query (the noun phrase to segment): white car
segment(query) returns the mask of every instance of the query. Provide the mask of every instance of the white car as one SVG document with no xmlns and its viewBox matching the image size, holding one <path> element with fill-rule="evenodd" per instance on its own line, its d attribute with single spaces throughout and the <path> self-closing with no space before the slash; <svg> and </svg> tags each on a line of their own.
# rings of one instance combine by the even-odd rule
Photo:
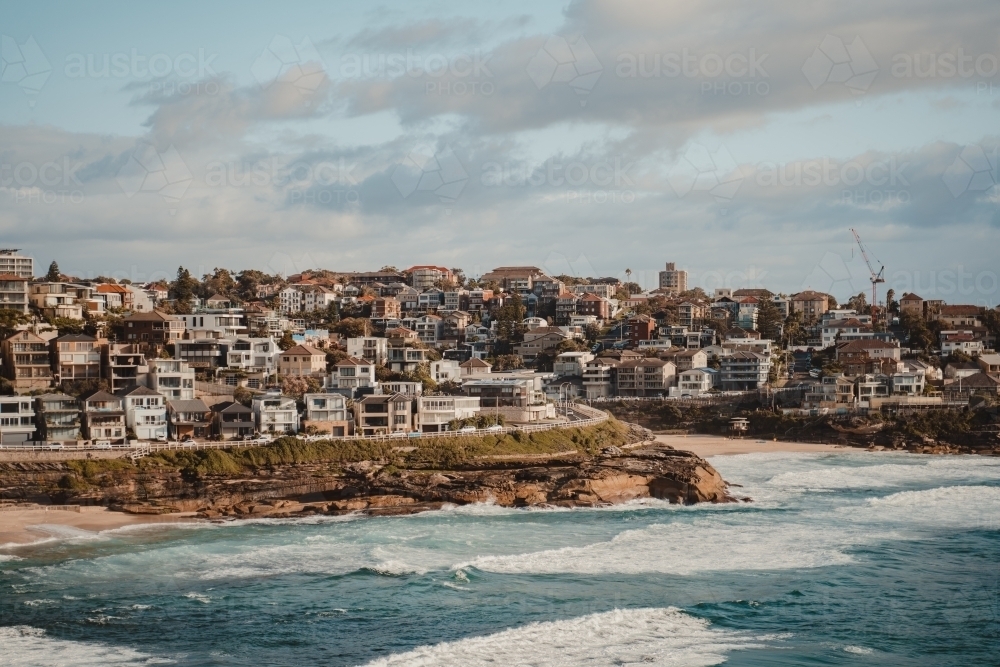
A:
<svg viewBox="0 0 1000 667">
<path fill-rule="evenodd" d="M 51 450 L 63 450 L 64 448 L 63 444 L 61 443 L 49 443 L 46 447 L 46 449 Z"/>
<path fill-rule="evenodd" d="M 111 441 L 102 440 L 100 441 L 95 441 L 93 445 L 95 449 L 104 450 L 108 450 L 112 449 Z"/>
<path fill-rule="evenodd" d="M 457 431 L 460 433 L 474 433 L 477 429 L 473 426 L 466 426 L 461 428 Z"/>
<path fill-rule="evenodd" d="M 494 425 L 484 429 L 488 432 L 502 432 L 505 428 L 501 425 Z"/>
</svg>

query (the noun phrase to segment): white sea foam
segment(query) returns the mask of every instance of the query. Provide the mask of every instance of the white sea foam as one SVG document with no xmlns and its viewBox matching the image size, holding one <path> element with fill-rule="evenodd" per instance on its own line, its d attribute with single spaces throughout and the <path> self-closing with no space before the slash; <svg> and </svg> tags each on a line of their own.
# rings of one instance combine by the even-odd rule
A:
<svg viewBox="0 0 1000 667">
<path fill-rule="evenodd" d="M 942 486 L 926 490 L 898 492 L 884 497 L 868 499 L 862 508 L 841 508 L 840 513 L 850 512 L 857 520 L 869 522 L 890 522 L 935 528 L 999 530 L 1000 526 L 1000 487 L 982 486 Z"/>
<path fill-rule="evenodd" d="M 873 649 L 869 648 L 850 645 L 844 647 L 844 652 L 860 655 L 870 655 L 873 653 Z"/>
<path fill-rule="evenodd" d="M 164 664 L 172 661 L 155 658 L 128 648 L 107 646 L 99 643 L 81 642 L 49 638 L 43 630 L 26 626 L 0 627 L 0 644 L 3 648 L 3 665 L 10 667 L 92 667 Z"/>
<path fill-rule="evenodd" d="M 851 557 L 840 550 L 850 542 L 841 531 L 830 531 L 820 526 L 787 522 L 756 525 L 733 525 L 710 521 L 690 523 L 655 524 L 646 528 L 624 531 L 609 541 L 583 546 L 566 547 L 515 555 L 479 557 L 455 568 L 471 566 L 480 570 L 499 573 L 553 574 L 562 573 L 592 574 L 619 573 L 625 574 L 662 573 L 685 575 L 705 571 L 748 570 L 771 570 L 820 567 L 851 562 Z"/>
<path fill-rule="evenodd" d="M 38 599 L 34 600 L 30 600 L 24 601 L 25 606 L 34 607 L 46 605 L 57 604 L 57 600 L 47 599 Z"/>
<path fill-rule="evenodd" d="M 781 489 L 818 489 L 822 490 L 890 488 L 920 483 L 969 482 L 1000 480 L 1000 466 L 989 460 L 984 460 L 979 457 L 951 457 L 944 459 L 924 459 L 916 462 L 863 465 L 830 466 L 817 469 L 790 471 L 773 476 L 766 484 Z"/>
<path fill-rule="evenodd" d="M 372 661 L 367 667 L 474 667 L 490 665 L 530 665 L 534 667 L 598 667 L 637 664 L 696 667 L 715 665 L 725 662 L 728 652 L 762 646 L 762 641 L 747 634 L 711 628 L 707 621 L 692 617 L 674 608 L 620 610 L 594 614 L 567 620 L 533 623 L 494 634 L 427 646 Z"/>
<path fill-rule="evenodd" d="M 190 592 L 184 595 L 185 598 L 199 602 L 205 604 L 209 604 L 212 599 L 211 597 L 200 593 L 194 592 Z"/>
</svg>

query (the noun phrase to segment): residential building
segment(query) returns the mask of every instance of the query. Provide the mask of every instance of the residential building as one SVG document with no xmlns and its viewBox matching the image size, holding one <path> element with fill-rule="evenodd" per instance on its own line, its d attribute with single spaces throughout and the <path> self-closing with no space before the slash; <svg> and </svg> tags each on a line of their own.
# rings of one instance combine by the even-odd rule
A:
<svg viewBox="0 0 1000 667">
<path fill-rule="evenodd" d="M 50 342 L 32 331 L 19 331 L 3 341 L 2 350 L 4 376 L 11 381 L 16 391 L 23 393 L 52 386 L 53 376 L 50 352 Z"/>
<path fill-rule="evenodd" d="M 123 320 L 122 327 L 122 342 L 157 345 L 164 345 L 182 338 L 185 330 L 184 320 L 177 316 L 165 314 L 158 311 L 153 311 L 146 313 L 134 313 Z"/>
<path fill-rule="evenodd" d="M 461 376 L 463 380 L 484 376 L 488 376 L 492 370 L 492 365 L 482 359 L 473 357 L 459 365 Z"/>
<path fill-rule="evenodd" d="M 148 364 L 140 346 L 133 344 L 106 343 L 101 346 L 102 376 L 108 383 L 111 393 L 117 393 L 121 390 L 136 386 L 142 376 L 148 373 Z"/>
<path fill-rule="evenodd" d="M 165 400 L 161 394 L 147 387 L 139 385 L 126 388 L 119 391 L 118 395 L 123 399 L 126 425 L 139 440 L 165 440 L 168 436 L 167 410 Z"/>
<path fill-rule="evenodd" d="M 172 342 L 174 358 L 186 361 L 191 368 L 206 370 L 225 366 L 226 362 L 222 340 L 215 338 L 186 339 L 176 340 Z"/>
<path fill-rule="evenodd" d="M 583 375 L 583 385 L 586 398 L 590 399 L 611 397 L 614 392 L 613 382 L 614 378 L 614 370 L 620 361 L 607 357 L 598 357 L 589 361 L 585 365 Z"/>
<path fill-rule="evenodd" d="M 200 399 L 188 398 L 188 399 L 166 400 L 169 436 L 176 440 L 188 438 L 206 438 L 211 434 L 212 414 L 207 405 Z"/>
<path fill-rule="evenodd" d="M 824 321 L 820 326 L 820 344 L 823 349 L 834 346 L 839 342 L 870 338 L 875 338 L 875 334 L 871 327 L 854 316 L 847 319 L 836 319 Z"/>
<path fill-rule="evenodd" d="M 306 345 L 297 345 L 282 352 L 279 359 L 278 368 L 279 374 L 284 377 L 294 376 L 298 377 L 321 376 L 326 374 L 326 354 L 323 350 Z"/>
<path fill-rule="evenodd" d="M 83 319 L 85 303 L 91 300 L 93 288 L 87 286 L 58 282 L 42 282 L 29 284 L 29 299 L 31 304 L 46 317 L 50 318 Z"/>
<path fill-rule="evenodd" d="M 704 368 L 708 366 L 708 354 L 701 349 L 686 349 L 676 350 L 672 349 L 667 352 L 660 355 L 663 359 L 673 362 L 678 373 L 689 370 L 700 368 Z"/>
<path fill-rule="evenodd" d="M 54 339 L 51 343 L 52 370 L 56 376 L 57 382 L 69 382 L 87 379 L 98 379 L 101 375 L 101 350 L 97 339 L 91 336 L 83 334 L 68 334 Z"/>
<path fill-rule="evenodd" d="M 696 397 L 709 392 L 720 380 L 718 370 L 710 368 L 693 368 L 678 372 L 678 380 L 676 394 L 682 397 Z"/>
<path fill-rule="evenodd" d="M 659 273 L 659 288 L 673 294 L 679 294 L 688 290 L 688 272 L 685 270 L 677 270 L 674 262 L 667 262 L 665 270 Z"/>
<path fill-rule="evenodd" d="M 336 302 L 338 295 L 334 290 L 320 285 L 311 285 L 299 288 L 301 292 L 301 308 L 302 312 L 325 311 Z"/>
<path fill-rule="evenodd" d="M 398 319 L 403 316 L 400 301 L 393 297 L 381 297 L 375 299 L 372 303 L 372 311 L 371 315 L 373 319 Z"/>
<path fill-rule="evenodd" d="M 460 310 L 454 310 L 442 316 L 442 339 L 451 340 L 459 342 L 465 339 L 465 331 L 471 320 L 471 316 L 468 312 Z"/>
<path fill-rule="evenodd" d="M 350 422 L 346 396 L 341 394 L 331 393 L 308 393 L 303 396 L 303 401 L 305 405 L 305 421 L 303 428 L 313 427 L 334 437 L 342 437 L 350 434 Z"/>
<path fill-rule="evenodd" d="M 149 371 L 146 377 L 146 386 L 158 392 L 170 401 L 194 399 L 195 370 L 182 360 L 168 359 L 154 359 L 149 361 Z"/>
<path fill-rule="evenodd" d="M 599 320 L 607 320 L 610 316 L 610 304 L 608 300 L 600 295 L 588 292 L 583 294 L 579 299 L 577 303 L 577 314 L 583 316 L 592 316 Z"/>
<path fill-rule="evenodd" d="M 422 432 L 441 432 L 450 430 L 449 423 L 454 420 L 462 420 L 476 417 L 481 412 L 480 399 L 475 397 L 455 396 L 432 396 L 417 398 L 417 405 L 415 430 Z"/>
<path fill-rule="evenodd" d="M 631 342 L 633 346 L 637 346 L 640 341 L 653 339 L 656 328 L 656 321 L 652 318 L 646 315 L 642 315 L 629 318 L 624 325 L 624 337 Z"/>
<path fill-rule="evenodd" d="M 721 367 L 721 389 L 726 390 L 754 390 L 767 384 L 771 365 L 770 357 L 756 352 L 738 351 L 720 359 Z"/>
<path fill-rule="evenodd" d="M 444 303 L 440 310 L 448 312 L 458 310 L 469 311 L 470 300 L 468 291 L 463 289 L 447 289 L 444 294 Z"/>
<path fill-rule="evenodd" d="M 365 359 L 377 365 L 385 365 L 388 359 L 388 339 L 379 337 L 357 337 L 346 339 L 346 351 L 348 356 L 361 359 Z"/>
<path fill-rule="evenodd" d="M 973 356 L 977 356 L 984 353 L 984 341 L 976 336 L 970 331 L 940 331 L 939 336 L 942 355 L 948 355 L 957 352 L 961 352 Z"/>
<path fill-rule="evenodd" d="M 711 308 L 708 304 L 688 301 L 686 301 L 678 305 L 678 321 L 680 326 L 688 328 L 690 330 L 700 327 L 702 323 L 710 319 L 710 314 Z"/>
<path fill-rule="evenodd" d="M 0 274 L 8 274 L 29 280 L 34 279 L 33 261 L 32 257 L 25 256 L 16 254 L 19 249 L 0 249 Z"/>
<path fill-rule="evenodd" d="M 101 390 L 85 394 L 79 401 L 82 411 L 82 429 L 84 438 L 91 440 L 108 440 L 112 442 L 124 442 L 126 438 L 126 414 L 123 398 Z"/>
<path fill-rule="evenodd" d="M 303 294 L 297 287 L 288 286 L 278 292 L 278 297 L 279 311 L 286 314 L 300 313 L 303 309 Z"/>
<path fill-rule="evenodd" d="M 419 366 L 428 362 L 426 349 L 414 347 L 394 347 L 390 346 L 388 350 L 389 355 L 388 362 L 389 369 L 394 372 L 401 372 L 406 373 L 415 371 Z"/>
<path fill-rule="evenodd" d="M 433 314 L 427 314 L 414 319 L 413 328 L 416 332 L 420 341 L 427 345 L 436 346 L 443 333 L 443 322 L 441 317 Z"/>
<path fill-rule="evenodd" d="M 809 290 L 807 290 L 792 296 L 790 300 L 790 307 L 792 312 L 801 312 L 803 316 L 803 322 L 809 322 L 818 321 L 821 317 L 829 308 L 829 295 Z"/>
<path fill-rule="evenodd" d="M 618 395 L 642 397 L 667 396 L 676 376 L 676 367 L 672 362 L 655 358 L 646 358 L 621 362 L 617 367 L 615 384 Z"/>
<path fill-rule="evenodd" d="M 176 315 L 183 323 L 186 330 L 185 336 L 189 338 L 232 338 L 247 335 L 248 331 L 245 312 L 241 309 L 229 308 L 231 309 L 199 309 L 197 313 Z"/>
<path fill-rule="evenodd" d="M 36 431 L 35 418 L 35 413 L 32 407 L 32 398 L 24 396 L 0 396 L 0 445 L 7 445 L 22 444 L 33 439 Z"/>
<path fill-rule="evenodd" d="M 924 373 L 911 373 L 905 372 L 891 374 L 891 394 L 896 395 L 903 395 L 918 396 L 923 394 L 926 386 L 926 379 Z"/>
<path fill-rule="evenodd" d="M 982 354 L 976 360 L 982 371 L 994 377 L 1000 377 L 1000 354 Z"/>
<path fill-rule="evenodd" d="M 366 396 L 354 402 L 355 430 L 362 435 L 379 435 L 399 432 L 404 433 L 412 431 L 414 422 L 414 405 L 416 399 L 400 394 L 378 394 Z"/>
<path fill-rule="evenodd" d="M 979 373 L 945 383 L 944 390 L 945 399 L 951 401 L 965 401 L 976 395 L 1000 396 L 1000 380 L 980 371 Z"/>
<path fill-rule="evenodd" d="M 586 285 L 574 285 L 568 289 L 575 294 L 582 297 L 588 294 L 593 295 L 605 299 L 613 299 L 617 291 L 617 285 L 611 284 L 590 284 Z"/>
<path fill-rule="evenodd" d="M 565 292 L 558 295 L 555 301 L 555 320 L 557 324 L 564 325 L 568 324 L 571 317 L 577 313 L 578 305 L 580 297 L 571 292 Z"/>
<path fill-rule="evenodd" d="M 737 305 L 736 326 L 748 330 L 757 330 L 757 323 L 759 302 L 757 298 L 753 297 L 744 297 L 739 301 Z"/>
<path fill-rule="evenodd" d="M 553 368 L 553 372 L 558 376 L 562 377 L 577 376 L 582 377 L 587 363 L 594 359 L 594 355 L 588 352 L 576 351 L 569 351 L 557 355 L 554 361 Z"/>
<path fill-rule="evenodd" d="M 299 417 L 296 400 L 292 397 L 284 396 L 277 392 L 271 391 L 264 395 L 253 398 L 253 411 L 256 422 L 257 430 L 262 433 L 293 434 L 299 432 Z"/>
<path fill-rule="evenodd" d="M 226 401 L 211 405 L 212 419 L 211 427 L 212 435 L 223 440 L 240 440 L 253 435 L 255 430 L 255 424 L 254 413 L 252 409 L 236 401 Z"/>
<path fill-rule="evenodd" d="M 422 265 L 407 268 L 403 273 L 409 275 L 410 279 L 410 284 L 416 289 L 421 291 L 435 286 L 440 283 L 447 285 L 451 285 L 455 284 L 455 277 L 452 271 L 443 266 Z"/>
<path fill-rule="evenodd" d="M 906 293 L 898 300 L 900 314 L 910 314 L 920 316 L 924 316 L 924 300 L 919 296 L 913 293 Z"/>
<path fill-rule="evenodd" d="M 273 339 L 265 337 L 241 337 L 231 340 L 220 340 L 220 346 L 223 356 L 225 368 L 243 371 L 247 373 L 259 373 L 265 378 L 269 377 L 277 371 L 277 361 L 280 355 L 280 350 Z"/>
<path fill-rule="evenodd" d="M 126 309 L 130 309 L 134 312 L 152 312 L 154 308 L 154 301 L 146 291 L 134 285 L 129 284 L 124 286 L 128 294 L 123 297 Z"/>
<path fill-rule="evenodd" d="M 487 378 L 466 380 L 462 388 L 467 396 L 480 399 L 481 411 L 499 415 L 509 422 L 529 422 L 538 421 L 554 415 L 554 408 L 546 402 L 541 386 L 541 380 L 524 377 L 512 377 L 508 378 Z"/>
<path fill-rule="evenodd" d="M 34 398 L 37 429 L 37 433 L 40 440 L 48 442 L 61 442 L 76 441 L 81 439 L 81 418 L 80 407 L 76 398 L 60 393 L 39 395 Z"/>
<path fill-rule="evenodd" d="M 842 362 L 850 362 L 864 358 L 875 359 L 888 359 L 897 361 L 901 360 L 901 350 L 898 343 L 893 343 L 872 339 L 859 339 L 840 344 L 836 348 L 836 360 Z"/>
<path fill-rule="evenodd" d="M 458 361 L 447 359 L 430 362 L 429 370 L 431 378 L 437 383 L 450 382 L 458 382 L 461 378 L 462 370 Z"/>
<path fill-rule="evenodd" d="M 354 391 L 360 388 L 376 387 L 375 366 L 373 362 L 366 360 L 352 357 L 335 364 L 333 373 L 328 378 L 326 387 Z"/>
<path fill-rule="evenodd" d="M 978 327 L 982 326 L 981 315 L 981 307 L 973 305 L 942 305 L 933 319 L 941 322 L 948 328 L 971 327 Z"/>
<path fill-rule="evenodd" d="M 0 309 L 7 310 L 13 310 L 26 315 L 30 313 L 29 288 L 29 279 L 10 273 L 0 273 Z M 5 257 L 0 254 L 0 262 Z"/>
</svg>

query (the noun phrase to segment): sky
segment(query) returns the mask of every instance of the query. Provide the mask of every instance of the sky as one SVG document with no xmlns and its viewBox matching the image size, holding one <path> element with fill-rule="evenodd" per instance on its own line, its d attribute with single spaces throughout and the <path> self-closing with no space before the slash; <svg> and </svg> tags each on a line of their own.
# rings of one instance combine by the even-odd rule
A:
<svg viewBox="0 0 1000 667">
<path fill-rule="evenodd" d="M 335 2 L 18 3 L 7 7 L 0 31 L 0 245 L 34 256 L 39 274 L 55 259 L 64 273 L 145 281 L 173 275 L 181 264 L 199 276 L 219 267 L 291 274 L 316 267 L 342 271 L 433 263 L 462 268 L 471 278 L 500 265 L 534 265 L 556 274 L 626 277 L 653 288 L 665 262 L 675 262 L 702 288 L 763 286 L 785 294 L 815 288 L 842 299 L 870 288 L 868 268 L 850 230 L 859 232 L 876 273 L 884 266 L 885 288 L 958 303 L 1000 303 L 1000 65 L 1000 5 L 993 0 L 806 3 L 783 0 L 755 3 L 604 0 L 562 3 L 409 2 L 376 4 Z"/>
</svg>

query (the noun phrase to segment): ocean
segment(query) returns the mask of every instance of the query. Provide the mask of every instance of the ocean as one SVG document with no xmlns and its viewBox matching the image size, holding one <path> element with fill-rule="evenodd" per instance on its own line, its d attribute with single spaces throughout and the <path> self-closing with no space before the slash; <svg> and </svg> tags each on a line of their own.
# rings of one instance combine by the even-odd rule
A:
<svg viewBox="0 0 1000 667">
<path fill-rule="evenodd" d="M 0 665 L 144 665 L 515 666 L 734 665 L 1000 665 L 1000 459 L 861 452 L 828 454 L 775 453 L 719 457 L 710 460 L 748 503 L 683 507 L 652 500 L 603 509 L 518 510 L 479 504 L 391 519 L 355 516 L 126 528 L 95 534 L 72 533 L 30 547 L 0 548 Z"/>
</svg>

